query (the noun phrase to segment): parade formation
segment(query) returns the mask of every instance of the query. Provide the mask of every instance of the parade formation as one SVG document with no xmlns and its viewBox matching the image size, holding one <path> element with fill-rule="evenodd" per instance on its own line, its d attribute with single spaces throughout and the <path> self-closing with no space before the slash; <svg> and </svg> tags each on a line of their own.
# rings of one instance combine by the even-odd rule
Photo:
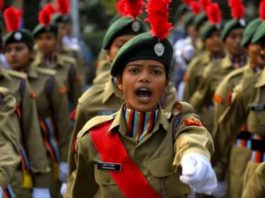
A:
<svg viewBox="0 0 265 198">
<path fill-rule="evenodd" d="M 73 36 L 73 12 L 70 0 L 55 0 L 45 4 L 40 8 L 35 28 L 31 31 L 24 27 L 23 11 L 14 5 L 4 6 L 6 1 L 0 0 L 1 45 L 0 58 L 0 198 L 198 198 L 265 198 L 265 70 L 265 0 L 260 0 L 256 18 L 247 21 L 246 6 L 242 0 L 226 0 L 230 11 L 230 18 L 225 20 L 219 2 L 212 0 L 182 0 L 177 6 L 177 10 L 172 10 L 172 0 L 116 0 L 116 14 L 111 20 L 100 43 L 101 49 L 89 69 L 86 64 L 87 56 L 83 43 Z"/>
</svg>

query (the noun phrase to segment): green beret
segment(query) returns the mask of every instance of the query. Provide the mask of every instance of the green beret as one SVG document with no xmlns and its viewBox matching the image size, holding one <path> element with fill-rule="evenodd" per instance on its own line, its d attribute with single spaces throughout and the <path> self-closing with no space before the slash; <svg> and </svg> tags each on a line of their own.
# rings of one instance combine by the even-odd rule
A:
<svg viewBox="0 0 265 198">
<path fill-rule="evenodd" d="M 58 29 L 56 25 L 54 24 L 52 24 L 45 26 L 41 24 L 37 25 L 33 31 L 33 35 L 35 39 L 41 34 L 44 33 L 52 33 L 56 35 L 57 35 Z"/>
<path fill-rule="evenodd" d="M 127 64 L 128 63 L 135 60 L 144 60 L 149 59 L 158 61 L 162 63 L 165 67 L 167 75 L 168 75 L 169 69 L 171 64 L 173 53 L 173 48 L 168 39 L 163 39 L 162 41 L 158 42 L 158 38 L 151 35 L 151 33 L 147 32 L 143 33 L 136 36 L 130 40 L 124 45 L 122 47 L 117 54 L 112 64 L 111 71 L 111 75 L 114 76 L 121 75 L 124 69 Z"/>
<path fill-rule="evenodd" d="M 225 24 L 223 29 L 221 35 L 222 40 L 225 41 L 226 38 L 231 31 L 238 28 L 244 28 L 246 26 L 246 22 L 242 19 L 238 20 L 239 19 L 232 19 L 228 20 Z"/>
<path fill-rule="evenodd" d="M 261 21 L 258 17 L 257 19 L 252 20 L 247 26 L 244 31 L 243 34 L 243 38 L 241 42 L 241 44 L 244 48 L 245 47 L 250 43 L 251 43 L 251 41 L 256 31 L 261 23 Z"/>
<path fill-rule="evenodd" d="M 187 29 L 187 27 L 193 24 L 194 17 L 193 13 L 189 12 L 184 15 L 184 19 L 183 23 L 184 21 L 184 25 Z"/>
<path fill-rule="evenodd" d="M 202 40 L 203 41 L 204 41 L 211 36 L 212 33 L 216 31 L 220 31 L 222 27 L 220 23 L 220 25 L 214 25 L 208 22 L 206 22 L 202 27 L 200 31 L 200 36 Z"/>
<path fill-rule="evenodd" d="M 14 32 L 10 32 L 5 35 L 4 38 L 3 42 L 4 46 L 6 46 L 12 43 L 24 43 L 31 49 L 32 49 L 34 44 L 34 40 L 31 33 L 27 30 L 25 29 L 21 29 L 19 30 Z"/>
<path fill-rule="evenodd" d="M 144 24 L 141 21 L 137 20 L 133 20 L 132 18 L 128 17 L 121 17 L 114 22 L 113 22 L 107 31 L 103 39 L 103 41 L 102 48 L 105 50 L 109 49 L 112 43 L 116 37 L 123 35 L 136 35 L 145 32 L 146 29 Z"/>
<path fill-rule="evenodd" d="M 262 22 L 258 27 L 254 35 L 253 34 L 252 43 L 256 43 L 261 41 L 260 40 L 264 39 L 265 33 L 265 22 Z"/>
<path fill-rule="evenodd" d="M 197 15 L 196 16 L 194 19 L 193 24 L 196 30 L 200 30 L 199 29 L 205 22 L 207 22 L 208 18 L 207 20 L 207 15 L 205 13 L 201 13 Z"/>
<path fill-rule="evenodd" d="M 58 13 L 57 13 L 53 15 L 52 18 L 52 23 L 56 24 L 61 23 L 67 23 L 71 22 L 71 18 L 70 15 L 62 15 Z"/>
</svg>

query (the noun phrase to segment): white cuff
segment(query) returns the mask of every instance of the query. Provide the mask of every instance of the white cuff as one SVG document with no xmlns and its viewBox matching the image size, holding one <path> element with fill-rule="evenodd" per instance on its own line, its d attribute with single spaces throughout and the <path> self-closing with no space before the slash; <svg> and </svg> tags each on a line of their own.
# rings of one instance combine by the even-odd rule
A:
<svg viewBox="0 0 265 198">
<path fill-rule="evenodd" d="M 60 181 L 65 182 L 67 181 L 68 174 L 69 170 L 69 166 L 67 162 L 60 162 L 59 165 L 59 177 Z"/>
<path fill-rule="evenodd" d="M 43 188 L 33 188 L 32 197 L 33 198 L 51 198 L 49 191 L 49 189 Z"/>
</svg>

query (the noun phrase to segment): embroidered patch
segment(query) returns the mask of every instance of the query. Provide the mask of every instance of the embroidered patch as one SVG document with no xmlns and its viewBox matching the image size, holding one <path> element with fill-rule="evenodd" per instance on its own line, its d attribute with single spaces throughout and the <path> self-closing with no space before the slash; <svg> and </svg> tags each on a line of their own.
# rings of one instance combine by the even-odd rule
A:
<svg viewBox="0 0 265 198">
<path fill-rule="evenodd" d="M 68 89 L 64 86 L 60 88 L 60 92 L 62 95 L 66 93 L 67 93 Z"/>
<path fill-rule="evenodd" d="M 203 125 L 200 120 L 199 120 L 195 118 L 186 118 L 183 120 L 186 126 L 203 126 Z"/>
<path fill-rule="evenodd" d="M 223 104 L 224 100 L 220 95 L 214 95 L 213 99 L 215 103 L 216 102 L 218 104 Z"/>
</svg>

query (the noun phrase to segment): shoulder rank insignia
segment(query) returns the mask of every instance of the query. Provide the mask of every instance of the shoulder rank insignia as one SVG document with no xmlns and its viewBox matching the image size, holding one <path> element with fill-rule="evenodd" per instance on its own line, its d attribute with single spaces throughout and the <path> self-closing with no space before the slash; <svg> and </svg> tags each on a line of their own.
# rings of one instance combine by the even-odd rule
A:
<svg viewBox="0 0 265 198">
<path fill-rule="evenodd" d="M 199 120 L 195 118 L 187 118 L 183 119 L 183 120 L 186 126 L 200 126 L 198 127 L 202 126 L 203 126 L 203 125 L 200 120 Z"/>
</svg>

